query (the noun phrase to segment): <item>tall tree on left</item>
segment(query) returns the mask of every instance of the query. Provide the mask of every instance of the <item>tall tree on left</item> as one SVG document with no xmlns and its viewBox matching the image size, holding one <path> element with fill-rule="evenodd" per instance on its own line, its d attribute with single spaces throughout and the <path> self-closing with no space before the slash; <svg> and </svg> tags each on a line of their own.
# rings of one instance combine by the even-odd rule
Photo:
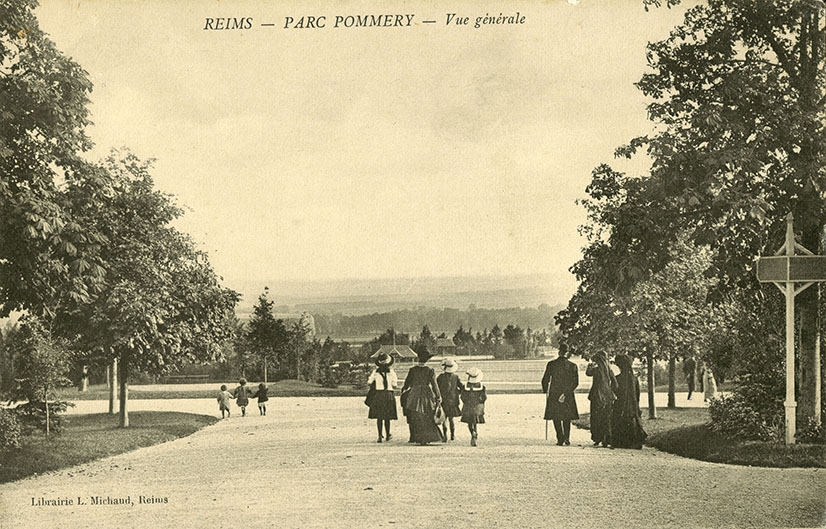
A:
<svg viewBox="0 0 826 529">
<path fill-rule="evenodd" d="M 169 196 L 155 189 L 150 172 L 151 162 L 142 161 L 128 151 L 113 151 L 104 163 L 96 168 L 101 174 L 99 187 L 77 188 L 72 195 L 72 203 L 87 224 L 102 232 L 109 243 L 100 251 L 107 265 L 104 290 L 77 320 L 78 334 L 85 336 L 90 346 L 99 347 L 107 360 L 117 359 L 120 379 L 120 420 L 123 427 L 129 426 L 127 407 L 129 375 L 136 371 L 159 375 L 185 362 L 205 362 L 219 360 L 223 354 L 223 345 L 233 337 L 235 305 L 240 297 L 236 292 L 222 287 L 204 252 L 198 250 L 192 240 L 171 225 L 182 213 Z"/>
<path fill-rule="evenodd" d="M 60 313 L 70 313 L 91 300 L 101 288 L 104 271 L 98 252 L 103 241 L 99 233 L 80 224 L 70 214 L 65 191 L 96 176 L 87 174 L 80 154 L 92 145 L 84 129 L 89 122 L 87 106 L 92 86 L 85 71 L 59 51 L 40 29 L 33 12 L 38 2 L 32 0 L 0 0 L 0 317 L 14 310 L 24 310 L 42 317 L 49 325 Z"/>
</svg>

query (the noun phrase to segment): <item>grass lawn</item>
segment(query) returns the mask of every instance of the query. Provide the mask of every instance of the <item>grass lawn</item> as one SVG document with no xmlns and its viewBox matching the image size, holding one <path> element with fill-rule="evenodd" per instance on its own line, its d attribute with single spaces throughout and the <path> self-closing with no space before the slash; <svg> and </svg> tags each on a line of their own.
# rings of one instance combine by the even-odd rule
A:
<svg viewBox="0 0 826 529">
<path fill-rule="evenodd" d="M 0 450 L 0 483 L 11 481 L 133 450 L 137 448 L 154 445 L 188 435 L 219 420 L 209 416 L 175 412 L 146 412 L 130 412 L 130 428 L 118 428 L 118 417 L 108 414 L 66 415 L 62 417 L 64 428 L 60 433 L 54 433 L 47 437 L 41 431 L 22 436 L 21 448 Z"/>
<path fill-rule="evenodd" d="M 366 394 L 368 388 L 360 389 L 355 389 L 349 386 L 340 386 L 336 388 L 328 388 L 312 383 L 295 380 L 284 380 L 268 383 L 270 397 L 324 397 L 347 396 L 361 396 Z M 145 390 L 140 387 L 130 387 L 129 394 L 130 399 L 168 399 L 215 398 L 219 390 L 221 383 L 213 383 L 214 388 L 204 389 L 202 384 L 193 385 L 192 389 L 154 389 L 163 385 L 154 385 L 152 390 Z M 60 398 L 68 400 L 109 400 L 109 389 L 104 385 L 93 385 L 85 392 L 81 392 L 74 388 L 65 388 L 60 391 Z M 231 392 L 237 384 L 226 384 Z M 257 388 L 257 383 L 250 386 L 254 392 Z"/>
<path fill-rule="evenodd" d="M 327 388 L 318 384 L 295 380 L 280 380 L 282 381 L 268 383 L 270 397 L 341 397 L 366 396 L 367 387 L 357 389 L 347 385 L 343 385 L 336 388 Z M 191 389 L 178 387 L 167 389 L 158 389 L 163 385 L 153 385 L 151 389 L 144 389 L 140 386 L 129 388 L 129 399 L 170 399 L 215 398 L 221 383 L 212 383 L 212 388 L 204 389 L 202 384 L 194 384 Z M 105 385 L 93 385 L 85 392 L 81 392 L 74 388 L 64 388 L 59 391 L 59 398 L 71 401 L 82 400 L 109 400 L 109 391 Z M 488 388 L 488 394 L 541 394 L 541 387 L 533 388 L 506 388 Z M 230 391 L 238 384 L 227 384 Z M 254 390 L 258 387 L 256 382 L 249 386 Z M 585 388 L 582 392 L 589 391 Z"/>
<path fill-rule="evenodd" d="M 815 467 L 826 468 L 826 445 L 798 444 L 788 447 L 781 442 L 747 441 L 732 439 L 712 431 L 708 426 L 709 417 L 707 409 L 687 408 L 668 409 L 664 408 L 657 408 L 658 418 L 653 420 L 647 419 L 647 409 L 642 410 L 644 428 L 648 434 L 646 445 L 674 454 L 704 461 L 751 466 L 776 467 Z M 588 414 L 583 414 L 574 424 L 587 430 L 590 426 Z"/>
</svg>

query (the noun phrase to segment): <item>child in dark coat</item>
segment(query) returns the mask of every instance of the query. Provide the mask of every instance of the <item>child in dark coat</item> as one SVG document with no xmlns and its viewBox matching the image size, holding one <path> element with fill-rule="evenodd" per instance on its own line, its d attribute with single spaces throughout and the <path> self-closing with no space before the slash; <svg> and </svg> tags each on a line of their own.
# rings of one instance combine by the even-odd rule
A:
<svg viewBox="0 0 826 529">
<path fill-rule="evenodd" d="M 478 430 L 478 424 L 485 423 L 484 415 L 486 396 L 486 392 L 485 388 L 481 383 L 483 373 L 477 368 L 471 368 L 466 373 L 467 377 L 467 381 L 461 388 L 460 394 L 463 405 L 461 421 L 468 424 L 468 427 L 471 434 L 471 446 L 477 446 Z"/>
<path fill-rule="evenodd" d="M 242 377 L 239 382 L 239 386 L 234 389 L 233 395 L 236 400 L 236 404 L 241 408 L 242 416 L 246 416 L 246 407 L 249 403 L 249 399 L 252 393 L 250 389 L 246 385 L 247 381 Z"/>
<path fill-rule="evenodd" d="M 445 413 L 446 420 L 442 427 L 444 440 L 447 441 L 447 428 L 449 423 L 450 433 L 450 440 L 455 440 L 455 434 L 454 417 L 461 417 L 459 393 L 462 386 L 458 376 L 455 373 L 458 367 L 457 363 L 449 357 L 442 361 L 441 366 L 444 371 L 437 378 L 437 384 L 442 396 L 442 406 Z"/>
<path fill-rule="evenodd" d="M 258 406 L 260 414 L 265 417 L 268 398 L 268 387 L 263 383 L 259 383 L 258 389 L 253 398 L 257 398 Z"/>
</svg>

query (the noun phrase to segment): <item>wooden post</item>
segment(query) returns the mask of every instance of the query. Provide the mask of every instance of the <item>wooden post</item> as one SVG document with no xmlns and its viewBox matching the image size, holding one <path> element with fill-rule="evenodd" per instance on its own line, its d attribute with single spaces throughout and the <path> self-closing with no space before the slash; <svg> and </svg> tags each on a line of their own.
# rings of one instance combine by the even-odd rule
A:
<svg viewBox="0 0 826 529">
<path fill-rule="evenodd" d="M 657 419 L 655 400 L 655 394 L 654 357 L 653 352 L 649 347 L 646 353 L 647 373 L 647 381 L 648 389 L 647 387 L 648 401 L 648 413 L 649 419 Z"/>
<path fill-rule="evenodd" d="M 129 421 L 127 405 L 128 393 L 128 358 L 124 355 L 124 364 L 120 366 L 119 372 L 120 378 L 120 403 L 120 427 L 125 428 L 129 426 Z"/>
<path fill-rule="evenodd" d="M 117 396 L 118 376 L 117 359 L 113 359 L 108 368 L 109 377 L 109 413 L 112 415 L 116 414 L 115 403 Z"/>
<path fill-rule="evenodd" d="M 795 444 L 796 424 L 795 380 L 794 361 L 795 341 L 794 316 L 795 308 L 794 304 L 795 292 L 795 284 L 791 282 L 785 282 L 786 320 L 786 395 L 784 404 L 785 408 L 785 440 L 787 445 Z M 786 256 L 794 256 L 795 244 L 793 228 L 793 216 L 790 212 L 787 217 L 787 223 L 785 243 Z"/>
</svg>

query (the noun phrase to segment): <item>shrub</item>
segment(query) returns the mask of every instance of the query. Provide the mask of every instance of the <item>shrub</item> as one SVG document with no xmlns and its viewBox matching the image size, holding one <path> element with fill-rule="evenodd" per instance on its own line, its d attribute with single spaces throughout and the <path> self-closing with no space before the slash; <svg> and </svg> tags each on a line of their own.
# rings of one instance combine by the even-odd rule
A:
<svg viewBox="0 0 826 529">
<path fill-rule="evenodd" d="M 710 402 L 709 409 L 712 430 L 727 436 L 742 439 L 767 440 L 779 440 L 782 436 L 782 416 L 776 415 L 769 420 L 751 405 L 743 395 L 736 393 L 731 396 L 714 399 Z"/>
<path fill-rule="evenodd" d="M 39 402 L 29 402 L 16 408 L 17 413 L 23 426 L 29 429 L 46 431 L 46 410 L 45 403 L 41 401 Z M 75 403 L 57 400 L 49 403 L 49 419 L 51 432 L 59 432 L 62 428 L 62 419 L 60 414 L 65 412 L 69 406 L 74 407 Z"/>
<path fill-rule="evenodd" d="M 342 382 L 344 378 L 344 373 L 342 369 L 331 365 L 322 365 L 320 369 L 319 383 L 324 387 L 331 388 L 337 388 Z"/>
<path fill-rule="evenodd" d="M 16 448 L 20 447 L 21 429 L 20 422 L 16 412 L 9 410 L 0 408 L 0 449 L 11 448 Z"/>
<path fill-rule="evenodd" d="M 372 366 L 366 363 L 365 364 L 353 365 L 351 366 L 346 375 L 344 375 L 342 383 L 350 385 L 356 389 L 367 389 L 367 380 L 372 370 Z"/>
<path fill-rule="evenodd" d="M 818 423 L 814 418 L 809 417 L 797 432 L 796 437 L 797 441 L 802 443 L 821 444 L 826 444 L 826 426 L 822 423 Z"/>
</svg>

